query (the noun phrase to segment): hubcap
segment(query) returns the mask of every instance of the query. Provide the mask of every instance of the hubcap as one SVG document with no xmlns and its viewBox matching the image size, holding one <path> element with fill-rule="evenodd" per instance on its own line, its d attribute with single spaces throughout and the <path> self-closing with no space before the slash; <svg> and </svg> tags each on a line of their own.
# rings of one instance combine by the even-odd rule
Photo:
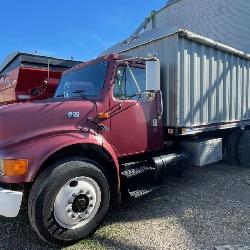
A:
<svg viewBox="0 0 250 250">
<path fill-rule="evenodd" d="M 87 177 L 78 177 L 71 180 L 64 185 L 59 192 L 56 197 L 54 204 L 54 215 L 57 222 L 63 227 L 69 229 L 76 229 L 85 226 L 88 222 L 92 220 L 96 214 L 100 206 L 101 202 L 101 191 L 99 186 L 96 181 L 91 178 Z"/>
<path fill-rule="evenodd" d="M 87 195 L 82 194 L 78 196 L 74 199 L 74 200 L 72 204 L 72 208 L 73 212 L 78 213 L 82 213 L 86 211 L 88 207 L 89 203 L 89 199 Z"/>
</svg>

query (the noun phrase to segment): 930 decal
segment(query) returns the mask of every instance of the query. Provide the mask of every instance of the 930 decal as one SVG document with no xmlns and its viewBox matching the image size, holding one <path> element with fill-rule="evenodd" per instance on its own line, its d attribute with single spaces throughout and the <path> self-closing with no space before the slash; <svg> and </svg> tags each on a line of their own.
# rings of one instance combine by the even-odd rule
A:
<svg viewBox="0 0 250 250">
<path fill-rule="evenodd" d="M 80 112 L 68 112 L 67 117 L 67 118 L 72 119 L 81 117 L 80 116 Z"/>
</svg>

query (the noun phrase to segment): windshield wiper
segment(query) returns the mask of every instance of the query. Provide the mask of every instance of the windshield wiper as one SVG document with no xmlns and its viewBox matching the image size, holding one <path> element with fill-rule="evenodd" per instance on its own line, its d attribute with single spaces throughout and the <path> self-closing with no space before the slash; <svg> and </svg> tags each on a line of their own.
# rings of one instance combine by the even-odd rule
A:
<svg viewBox="0 0 250 250">
<path fill-rule="evenodd" d="M 89 100 L 86 96 L 85 94 L 86 90 L 76 90 L 72 93 L 74 94 L 78 94 L 83 98 L 87 100 Z"/>
<path fill-rule="evenodd" d="M 97 104 L 95 100 L 92 100 L 88 98 L 85 94 L 86 90 L 84 89 L 82 90 L 77 90 L 72 93 L 74 94 L 78 94 L 84 99 L 93 103 L 97 111 Z"/>
<path fill-rule="evenodd" d="M 61 94 L 54 97 L 58 98 L 62 98 L 66 95 L 65 94 Z"/>
<path fill-rule="evenodd" d="M 85 99 L 88 100 L 88 98 L 84 95 L 85 91 L 86 90 L 77 90 L 71 93 L 76 94 L 78 94 Z M 65 94 L 64 93 L 54 96 L 57 98 L 61 98 L 65 97 Z"/>
</svg>

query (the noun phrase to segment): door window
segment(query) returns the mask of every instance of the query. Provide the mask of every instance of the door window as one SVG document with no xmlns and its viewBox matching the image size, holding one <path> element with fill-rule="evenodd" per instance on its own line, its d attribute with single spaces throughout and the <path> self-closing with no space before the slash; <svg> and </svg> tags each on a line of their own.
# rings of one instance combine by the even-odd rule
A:
<svg viewBox="0 0 250 250">
<path fill-rule="evenodd" d="M 114 97 L 117 99 L 121 100 L 130 99 L 134 100 L 138 98 L 137 93 L 138 95 L 140 91 L 143 92 L 146 90 L 146 72 L 145 68 L 131 67 L 130 66 L 130 71 L 128 67 L 129 66 L 119 66 L 117 70 L 116 75 L 114 90 Z M 136 81 L 133 79 L 133 75 L 135 77 Z"/>
</svg>

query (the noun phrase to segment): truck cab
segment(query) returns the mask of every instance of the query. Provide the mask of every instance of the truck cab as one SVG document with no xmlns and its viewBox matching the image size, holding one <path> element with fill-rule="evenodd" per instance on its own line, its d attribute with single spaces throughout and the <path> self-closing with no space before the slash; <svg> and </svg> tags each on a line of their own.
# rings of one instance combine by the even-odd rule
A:
<svg viewBox="0 0 250 250">
<path fill-rule="evenodd" d="M 125 189 L 125 182 L 126 174 L 132 174 L 131 165 L 141 164 L 138 172 L 152 172 L 152 167 L 148 166 L 145 160 L 140 163 L 132 161 L 129 167 L 125 166 L 128 158 L 135 157 L 160 151 L 164 148 L 163 138 L 162 101 L 160 88 L 159 63 L 156 58 L 127 58 L 123 56 L 112 54 L 76 66 L 63 73 L 53 99 L 11 104 L 0 108 L 0 128 L 1 132 L 0 153 L 1 162 L 0 169 L 0 182 L 2 186 L 0 190 L 0 214 L 9 217 L 16 217 L 19 211 L 24 190 L 31 185 L 28 204 L 31 223 L 37 232 L 48 242 L 55 245 L 71 243 L 91 233 L 104 217 L 112 201 L 116 202 L 120 200 L 121 189 Z M 54 237 L 52 229 L 48 229 L 49 224 L 47 216 L 53 210 L 53 223 L 58 229 L 66 232 Z M 51 188 L 51 193 L 46 197 L 44 187 Z"/>
<path fill-rule="evenodd" d="M 102 135 L 112 146 L 115 150 L 118 157 L 123 157 L 161 149 L 163 146 L 162 141 L 162 129 L 160 125 L 162 124 L 162 115 L 160 93 L 160 89 L 156 90 L 156 84 L 153 89 L 149 90 L 146 81 L 146 61 L 143 59 L 125 59 L 120 56 L 110 55 L 112 56 L 97 59 L 86 64 L 83 64 L 78 67 L 68 71 L 63 75 L 58 88 L 55 94 L 55 100 L 80 100 L 92 104 L 93 110 L 79 126 L 89 126 Z M 72 116 L 77 116 L 81 117 L 82 110 L 79 106 L 77 110 L 72 110 Z M 129 124 L 124 122 L 129 120 Z"/>
</svg>

